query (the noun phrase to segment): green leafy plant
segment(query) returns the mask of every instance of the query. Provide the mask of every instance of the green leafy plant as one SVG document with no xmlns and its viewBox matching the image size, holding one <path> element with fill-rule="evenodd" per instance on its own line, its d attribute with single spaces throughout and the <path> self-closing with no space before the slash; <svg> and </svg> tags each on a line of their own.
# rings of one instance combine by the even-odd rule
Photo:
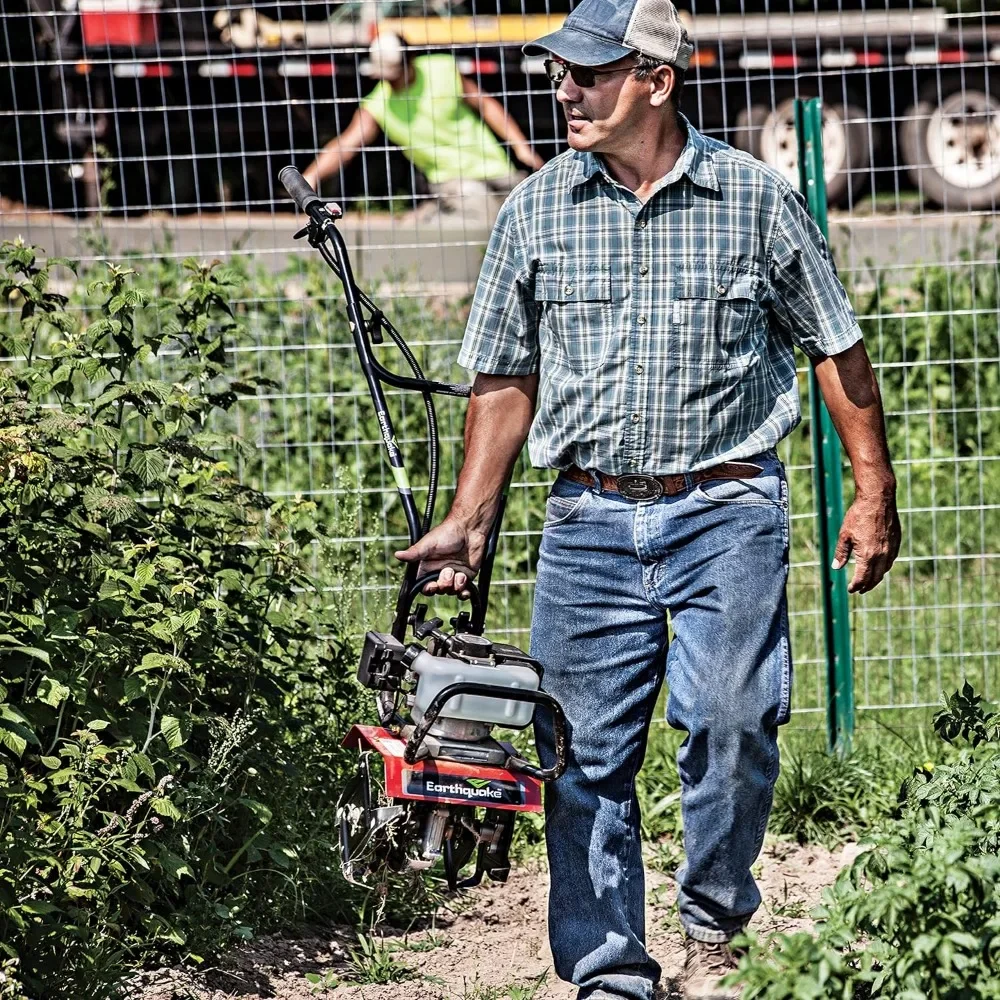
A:
<svg viewBox="0 0 1000 1000">
<path fill-rule="evenodd" d="M 790 837 L 801 843 L 819 843 L 832 848 L 850 840 L 857 840 L 890 813 L 894 805 L 901 775 L 898 768 L 899 753 L 893 758 L 874 747 L 867 746 L 848 756 L 831 754 L 820 748 L 790 741 L 784 747 L 769 830 L 773 834 Z"/>
<path fill-rule="evenodd" d="M 544 972 L 527 982 L 506 984 L 501 986 L 488 986 L 480 983 L 466 984 L 464 988 L 461 1000 L 533 1000 L 547 981 L 549 972 Z"/>
<path fill-rule="evenodd" d="M 323 973 L 306 973 L 305 978 L 310 984 L 314 993 L 320 993 L 331 990 L 337 989 L 341 984 L 341 978 L 330 969 Z"/>
<path fill-rule="evenodd" d="M 996 975 L 1000 952 L 1000 716 L 988 711 L 968 683 L 935 718 L 936 732 L 957 748 L 951 760 L 917 769 L 903 784 L 895 816 L 876 831 L 869 846 L 824 895 L 815 932 L 745 939 L 748 950 L 736 975 L 746 986 L 745 998 L 846 998 L 861 997 L 938 998 L 942 1000 L 994 1000 L 1000 996 L 1000 979 Z"/>
<path fill-rule="evenodd" d="M 413 978 L 414 974 L 412 969 L 400 961 L 396 954 L 398 950 L 393 944 L 376 935 L 357 932 L 358 945 L 348 949 L 350 971 L 349 977 L 352 981 L 364 984 L 385 984 L 401 982 Z"/>
<path fill-rule="evenodd" d="M 311 502 L 273 500 L 240 482 L 231 470 L 246 446 L 212 428 L 216 415 L 272 384 L 266 377 L 229 378 L 226 352 L 245 332 L 229 302 L 239 274 L 189 260 L 168 295 L 139 288 L 133 269 L 109 264 L 74 309 L 49 287 L 50 269 L 70 262 L 39 264 L 37 251 L 16 242 L 0 247 L 0 354 L 16 361 L 0 370 L 0 650 L 0 941 L 6 996 L 103 997 L 123 968 L 154 948 L 192 956 L 263 929 L 315 916 L 352 914 L 356 896 L 341 883 L 330 789 L 339 783 L 346 762 L 338 742 L 348 720 L 364 711 L 353 679 L 354 649 L 319 587 L 345 580 L 317 580 L 311 563 L 328 546 L 327 528 Z"/>
</svg>

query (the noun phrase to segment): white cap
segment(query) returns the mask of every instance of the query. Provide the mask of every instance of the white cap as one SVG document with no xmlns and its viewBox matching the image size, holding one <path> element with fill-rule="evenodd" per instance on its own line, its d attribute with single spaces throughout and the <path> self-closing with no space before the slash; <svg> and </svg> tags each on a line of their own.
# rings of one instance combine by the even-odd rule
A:
<svg viewBox="0 0 1000 1000">
<path fill-rule="evenodd" d="M 392 78 L 400 74 L 403 64 L 403 53 L 404 49 L 402 40 L 395 33 L 387 32 L 378 34 L 370 45 L 368 61 L 362 65 L 361 70 L 364 75 L 380 79 Z"/>
</svg>

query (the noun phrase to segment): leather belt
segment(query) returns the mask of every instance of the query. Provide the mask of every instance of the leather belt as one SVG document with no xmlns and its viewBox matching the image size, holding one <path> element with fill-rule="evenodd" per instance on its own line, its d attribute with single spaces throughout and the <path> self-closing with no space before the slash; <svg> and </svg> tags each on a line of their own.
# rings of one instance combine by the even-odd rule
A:
<svg viewBox="0 0 1000 1000">
<path fill-rule="evenodd" d="M 690 488 L 688 476 L 681 474 L 658 476 L 636 474 L 610 475 L 596 471 L 603 491 L 615 492 L 628 499 L 637 500 L 653 500 L 665 496 L 674 496 Z M 690 481 L 695 484 L 717 479 L 746 479 L 758 477 L 763 471 L 762 467 L 751 463 L 728 462 L 706 469 L 697 471 L 689 474 Z M 593 485 L 593 474 L 574 465 L 562 473 L 571 480 L 588 485 Z"/>
</svg>

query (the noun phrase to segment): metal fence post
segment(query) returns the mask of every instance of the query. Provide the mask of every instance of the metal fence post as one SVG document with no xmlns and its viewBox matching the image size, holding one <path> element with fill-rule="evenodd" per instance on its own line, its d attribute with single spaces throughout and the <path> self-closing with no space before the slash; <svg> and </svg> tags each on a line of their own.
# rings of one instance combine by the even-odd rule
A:
<svg viewBox="0 0 1000 1000">
<path fill-rule="evenodd" d="M 835 548 L 844 513 L 841 462 L 841 443 L 819 390 L 814 370 L 809 366 L 809 389 L 819 552 L 827 677 L 827 726 L 829 748 L 849 752 L 854 728 L 854 693 L 847 583 L 845 572 L 832 570 Z M 807 199 L 810 212 L 824 236 L 828 237 L 827 208 L 822 141 L 822 106 L 819 98 L 795 100 L 795 117 L 801 190 Z"/>
</svg>

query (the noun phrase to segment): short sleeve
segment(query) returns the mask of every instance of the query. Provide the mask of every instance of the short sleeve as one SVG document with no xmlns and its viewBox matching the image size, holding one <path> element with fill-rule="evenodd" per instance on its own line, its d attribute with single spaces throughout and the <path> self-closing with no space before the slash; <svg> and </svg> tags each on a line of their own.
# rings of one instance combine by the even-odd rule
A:
<svg viewBox="0 0 1000 1000">
<path fill-rule="evenodd" d="M 837 276 L 836 267 L 824 236 L 808 212 L 805 201 L 800 193 L 792 189 L 784 195 L 775 227 L 769 262 L 769 276 L 772 310 L 776 321 L 808 356 L 817 357 L 842 353 L 863 337 L 843 284 Z"/>
<path fill-rule="evenodd" d="M 454 89 L 450 95 L 458 99 L 464 99 L 464 89 L 461 75 L 458 64 L 453 56 L 445 54 L 442 61 L 447 60 L 450 82 Z"/>
<path fill-rule="evenodd" d="M 511 197 L 501 209 L 491 235 L 478 281 L 458 361 L 465 368 L 485 374 L 520 376 L 537 372 L 539 364 L 538 329 L 538 311 L 534 295 L 534 273 L 522 256 L 524 244 L 519 234 Z"/>
<path fill-rule="evenodd" d="M 360 102 L 360 107 L 371 115 L 381 128 L 385 129 L 386 115 L 386 104 L 389 92 L 389 87 L 384 81 L 380 81 L 367 96 L 363 97 Z"/>
</svg>

